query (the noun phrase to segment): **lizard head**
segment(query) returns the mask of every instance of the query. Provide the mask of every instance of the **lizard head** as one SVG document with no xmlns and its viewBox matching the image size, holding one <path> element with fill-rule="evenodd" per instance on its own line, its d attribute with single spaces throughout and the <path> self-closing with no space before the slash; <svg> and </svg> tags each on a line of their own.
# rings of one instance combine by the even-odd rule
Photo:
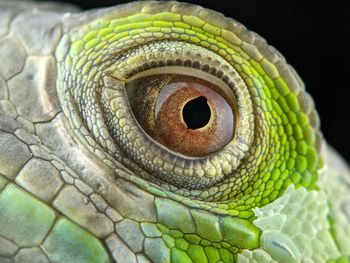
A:
<svg viewBox="0 0 350 263">
<path fill-rule="evenodd" d="M 175 2 L 140 1 L 104 9 L 98 9 L 80 13 L 48 13 L 26 15 L 39 25 L 44 17 L 54 17 L 34 30 L 37 34 L 26 34 L 25 27 L 19 30 L 19 37 L 32 44 L 22 50 L 29 53 L 20 71 L 27 73 L 13 77 L 20 93 L 16 92 L 11 97 L 18 113 L 33 130 L 25 132 L 34 134 L 39 141 L 34 143 L 26 142 L 33 157 L 24 158 L 13 178 L 18 185 L 40 199 L 65 218 L 58 222 L 42 245 L 51 260 L 62 257 L 62 253 L 74 254 L 67 244 L 79 251 L 74 242 L 61 242 L 62 250 L 55 251 L 65 220 L 71 220 L 91 233 L 96 244 L 94 252 L 85 244 L 80 246 L 89 252 L 84 260 L 94 260 L 90 256 L 103 261 L 124 259 L 128 262 L 142 262 L 147 259 L 156 262 L 229 262 L 249 260 L 253 262 L 300 262 L 307 250 L 311 252 L 306 256 L 313 260 L 323 253 L 331 258 L 338 257 L 334 242 L 330 246 L 329 251 L 322 251 L 323 243 L 332 239 L 328 218 L 329 212 L 325 192 L 319 192 L 318 174 L 322 164 L 320 153 L 323 141 L 319 128 L 319 120 L 313 103 L 298 75 L 282 56 L 261 37 L 247 29 L 237 21 L 197 5 Z M 44 162 L 57 172 L 57 181 L 41 189 L 29 178 Z M 48 37 L 47 41 L 36 43 L 32 41 L 39 36 Z M 316 238 L 321 245 L 315 248 Z M 38 182 L 45 179 L 37 175 Z M 30 83 L 35 87 L 29 92 Z M 308 218 L 315 218 L 312 225 Z"/>
</svg>

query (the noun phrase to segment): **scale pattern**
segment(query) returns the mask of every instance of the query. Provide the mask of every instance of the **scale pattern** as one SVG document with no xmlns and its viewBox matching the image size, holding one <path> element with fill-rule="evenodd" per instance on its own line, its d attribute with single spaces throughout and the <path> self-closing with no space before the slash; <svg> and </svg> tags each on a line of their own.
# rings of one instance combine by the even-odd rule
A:
<svg viewBox="0 0 350 263">
<path fill-rule="evenodd" d="M 247 30 L 238 22 L 198 6 L 174 2 L 137 2 L 117 7 L 82 12 L 71 6 L 41 3 L 0 1 L 0 262 L 263 262 L 350 262 L 350 177 L 348 168 L 332 149 L 327 149 L 319 131 L 319 121 L 311 99 L 297 75 L 281 55 L 256 34 Z M 179 157 L 173 158 L 161 151 L 144 136 L 131 114 L 121 81 L 137 71 L 163 65 L 182 67 L 189 71 L 194 68 L 219 78 L 232 89 L 237 98 L 240 113 L 238 135 L 232 145 L 211 158 L 195 164 Z"/>
</svg>

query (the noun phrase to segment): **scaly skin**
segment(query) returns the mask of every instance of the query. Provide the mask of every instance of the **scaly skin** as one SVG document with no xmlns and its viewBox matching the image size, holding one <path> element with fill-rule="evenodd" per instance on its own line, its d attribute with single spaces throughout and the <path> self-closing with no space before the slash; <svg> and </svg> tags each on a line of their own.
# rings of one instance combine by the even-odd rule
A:
<svg viewBox="0 0 350 263">
<path fill-rule="evenodd" d="M 173 2 L 137 2 L 110 8 L 79 13 L 75 8 L 65 5 L 5 1 L 0 4 L 0 262 L 263 262 L 350 262 L 350 175 L 346 165 L 321 137 L 318 119 L 312 100 L 305 90 L 302 82 L 280 54 L 257 35 L 247 30 L 240 24 L 215 12 L 197 6 Z M 234 139 L 221 150 L 199 160 L 173 153 L 145 135 L 132 114 L 125 92 L 125 81 L 132 76 L 149 68 L 157 72 L 168 71 L 197 76 L 208 76 L 230 89 L 236 99 L 236 122 Z"/>
</svg>

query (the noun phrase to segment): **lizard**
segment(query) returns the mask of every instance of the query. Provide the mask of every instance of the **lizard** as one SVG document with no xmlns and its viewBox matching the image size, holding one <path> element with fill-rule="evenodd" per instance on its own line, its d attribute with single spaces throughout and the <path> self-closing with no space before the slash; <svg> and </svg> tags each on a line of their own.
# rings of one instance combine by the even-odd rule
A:
<svg viewBox="0 0 350 263">
<path fill-rule="evenodd" d="M 348 165 L 327 143 L 321 134 L 319 120 L 312 98 L 307 92 L 301 79 L 281 54 L 256 33 L 250 31 L 237 21 L 197 5 L 177 2 L 141 1 L 81 12 L 78 8 L 67 4 L 0 0 L 0 262 L 139 262 L 350 262 L 350 178 Z M 197 118 L 203 122 L 194 127 Z M 185 116 L 185 107 L 191 113 Z"/>
</svg>

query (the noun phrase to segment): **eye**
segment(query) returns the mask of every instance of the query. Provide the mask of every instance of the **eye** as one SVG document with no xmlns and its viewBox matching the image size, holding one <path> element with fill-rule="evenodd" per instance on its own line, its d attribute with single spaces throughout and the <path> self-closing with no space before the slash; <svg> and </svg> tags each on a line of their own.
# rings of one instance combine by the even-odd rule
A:
<svg viewBox="0 0 350 263">
<path fill-rule="evenodd" d="M 164 74 L 162 75 L 154 75 L 134 80 L 126 85 L 126 89 L 129 97 L 130 105 L 134 115 L 144 131 L 148 133 L 151 137 L 171 150 L 187 156 L 199 157 L 214 153 L 229 143 L 233 139 L 234 124 L 233 102 L 229 103 L 220 93 L 220 87 L 199 78 L 184 75 Z"/>
<path fill-rule="evenodd" d="M 95 91 L 101 107 L 101 113 L 112 141 L 117 144 L 121 152 L 115 157 L 126 156 L 150 173 L 152 177 L 172 185 L 189 189 L 203 189 L 213 185 L 222 180 L 236 169 L 248 151 L 254 135 L 253 109 L 244 83 L 236 70 L 217 54 L 191 44 L 173 41 L 150 42 L 127 50 L 109 62 L 109 67 L 104 70 L 105 74 L 100 85 Z M 99 129 L 93 129 L 96 138 L 101 138 Z M 199 111 L 201 118 L 192 118 Z M 171 49 L 178 50 L 171 53 Z"/>
</svg>

